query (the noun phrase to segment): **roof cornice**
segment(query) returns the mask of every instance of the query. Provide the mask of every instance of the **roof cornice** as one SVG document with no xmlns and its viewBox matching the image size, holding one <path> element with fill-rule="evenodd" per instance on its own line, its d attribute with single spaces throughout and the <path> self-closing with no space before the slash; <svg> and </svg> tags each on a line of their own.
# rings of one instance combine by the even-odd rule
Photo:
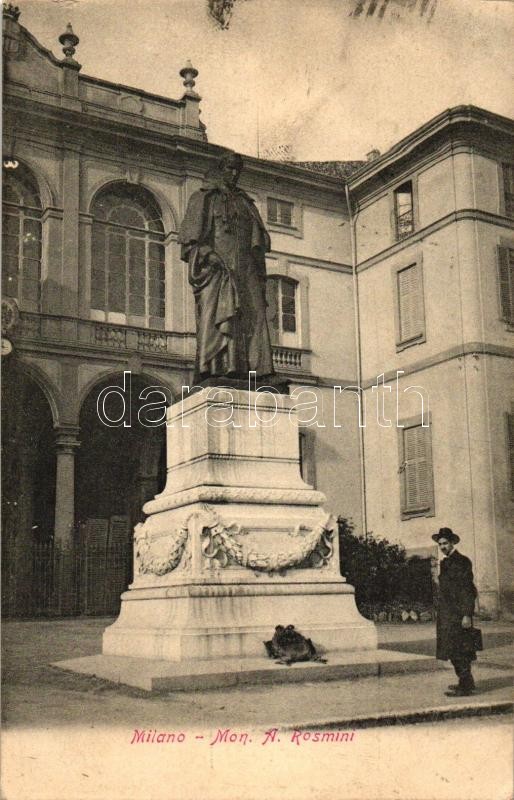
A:
<svg viewBox="0 0 514 800">
<path fill-rule="evenodd" d="M 20 31 L 30 42 L 38 52 L 49 60 L 52 64 L 61 68 L 65 65 L 64 61 L 56 57 L 51 50 L 42 45 L 28 29 L 22 25 L 18 23 Z"/>
<path fill-rule="evenodd" d="M 171 105 L 177 107 L 183 107 L 186 102 L 184 95 L 181 99 L 175 99 L 165 96 L 149 92 L 142 89 L 108 81 L 97 77 L 81 74 L 79 77 L 79 82 L 86 82 L 104 88 L 126 93 L 133 93 L 144 99 L 157 101 L 166 105 Z"/>
<path fill-rule="evenodd" d="M 50 123 L 57 124 L 67 137 L 74 138 L 74 129 L 79 138 L 81 131 L 96 131 L 107 136 L 117 135 L 158 149 L 172 151 L 186 160 L 204 159 L 204 168 L 208 168 L 217 159 L 227 152 L 228 148 L 204 140 L 186 136 L 175 130 L 165 131 L 131 124 L 126 117 L 116 119 L 87 114 L 87 110 L 77 110 L 45 103 L 15 92 L 10 92 L 8 86 L 4 96 L 4 111 L 22 112 L 39 118 L 43 117 Z M 268 161 L 242 153 L 245 171 L 249 177 L 253 176 L 261 181 L 265 177 L 269 180 L 285 181 L 299 186 L 342 196 L 344 191 L 344 182 L 340 179 L 279 162 Z M 33 128 L 37 130 L 39 125 L 35 124 Z"/>
<path fill-rule="evenodd" d="M 419 147 L 427 143 L 436 136 L 445 132 L 450 132 L 452 128 L 458 125 L 472 124 L 482 126 L 498 133 L 514 137 L 514 120 L 472 105 L 461 105 L 446 110 L 429 121 L 402 139 L 382 155 L 362 167 L 347 179 L 350 189 L 354 190 L 391 165 L 410 154 Z"/>
</svg>

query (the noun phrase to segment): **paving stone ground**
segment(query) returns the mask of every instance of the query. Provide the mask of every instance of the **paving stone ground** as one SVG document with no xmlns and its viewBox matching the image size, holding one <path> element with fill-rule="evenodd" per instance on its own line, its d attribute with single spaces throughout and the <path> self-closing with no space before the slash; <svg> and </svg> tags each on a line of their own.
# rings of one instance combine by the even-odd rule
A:
<svg viewBox="0 0 514 800">
<path fill-rule="evenodd" d="M 9 800 L 264 800 L 450 800 L 488 800 L 512 797 L 512 714 L 497 712 L 512 706 L 513 626 L 483 626 L 487 648 L 474 669 L 479 692 L 472 698 L 446 698 L 443 691 L 452 678 L 452 669 L 417 674 L 317 683 L 250 687 L 148 696 L 145 692 L 50 668 L 52 661 L 99 653 L 102 632 L 112 619 L 87 619 L 7 622 L 3 626 L 3 667 L 2 798 Z M 379 626 L 380 646 L 433 655 L 434 630 L 432 625 Z M 135 731 L 181 733 L 182 743 L 160 744 L 134 743 Z M 320 732 L 352 731 L 351 741 L 320 743 Z M 276 729 L 276 739 L 263 746 L 267 730 Z"/>
<path fill-rule="evenodd" d="M 474 670 L 478 692 L 471 698 L 446 698 L 443 692 L 454 677 L 451 669 L 411 675 L 274 686 L 238 688 L 148 696 L 144 691 L 111 684 L 94 678 L 61 672 L 49 666 L 52 661 L 100 653 L 102 630 L 113 621 L 109 618 L 82 618 L 68 620 L 10 621 L 3 624 L 3 714 L 6 727 L 44 727 L 66 725 L 117 725 L 128 730 L 144 727 L 170 729 L 169 725 L 214 730 L 219 726 L 295 726 L 343 724 L 349 721 L 375 724 L 397 718 L 409 721 L 425 712 L 435 717 L 453 713 L 481 713 L 512 701 L 512 686 L 514 646 L 514 624 L 482 624 L 486 645 Z M 435 644 L 434 626 L 429 624 L 379 626 L 380 647 L 433 655 Z"/>
</svg>

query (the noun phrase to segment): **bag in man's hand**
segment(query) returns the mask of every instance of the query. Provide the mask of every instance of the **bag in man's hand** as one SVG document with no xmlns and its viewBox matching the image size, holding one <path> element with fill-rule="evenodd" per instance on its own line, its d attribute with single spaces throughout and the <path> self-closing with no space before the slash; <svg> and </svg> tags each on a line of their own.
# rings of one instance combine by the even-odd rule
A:
<svg viewBox="0 0 514 800">
<path fill-rule="evenodd" d="M 482 633 L 480 629 L 473 627 L 462 630 L 463 638 L 463 646 L 465 651 L 473 652 L 482 651 L 483 649 L 483 644 Z"/>
</svg>

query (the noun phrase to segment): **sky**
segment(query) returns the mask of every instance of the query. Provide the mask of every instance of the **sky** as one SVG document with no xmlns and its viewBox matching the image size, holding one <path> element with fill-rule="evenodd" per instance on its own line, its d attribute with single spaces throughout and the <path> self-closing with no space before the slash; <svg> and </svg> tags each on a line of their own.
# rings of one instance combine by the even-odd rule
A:
<svg viewBox="0 0 514 800">
<path fill-rule="evenodd" d="M 349 17 L 354 0 L 237 0 L 229 29 L 221 31 L 209 16 L 205 0 L 20 0 L 21 24 L 58 57 L 62 56 L 58 38 L 70 21 L 80 40 L 75 57 L 83 66 L 82 73 L 179 99 L 184 90 L 178 73 L 189 58 L 199 71 L 196 89 L 202 97 L 202 118 L 210 141 L 252 155 L 264 155 L 278 144 L 288 145 L 297 160 L 339 160 L 364 158 L 373 147 L 382 151 L 448 107 L 470 103 L 507 116 L 514 116 L 514 71 L 512 54 L 514 35 L 514 3 L 510 0 L 440 0 L 430 25 L 415 13 L 377 19 L 369 16 Z"/>
</svg>

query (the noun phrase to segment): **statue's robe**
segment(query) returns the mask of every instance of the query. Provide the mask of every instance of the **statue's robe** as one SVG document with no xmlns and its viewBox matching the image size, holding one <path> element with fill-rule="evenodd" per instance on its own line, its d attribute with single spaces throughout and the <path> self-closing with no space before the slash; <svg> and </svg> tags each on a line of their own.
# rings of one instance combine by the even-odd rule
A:
<svg viewBox="0 0 514 800">
<path fill-rule="evenodd" d="M 240 189 L 217 185 L 201 189 L 191 196 L 179 235 L 181 258 L 189 263 L 189 282 L 193 288 L 195 299 L 197 344 L 195 381 L 211 376 L 230 376 L 248 379 L 248 372 L 253 369 L 258 376 L 272 375 L 273 371 L 272 354 L 266 315 L 266 278 L 265 255 L 270 249 L 270 239 L 258 211 L 250 197 Z M 209 256 L 214 253 L 223 266 L 209 264 Z"/>
</svg>

